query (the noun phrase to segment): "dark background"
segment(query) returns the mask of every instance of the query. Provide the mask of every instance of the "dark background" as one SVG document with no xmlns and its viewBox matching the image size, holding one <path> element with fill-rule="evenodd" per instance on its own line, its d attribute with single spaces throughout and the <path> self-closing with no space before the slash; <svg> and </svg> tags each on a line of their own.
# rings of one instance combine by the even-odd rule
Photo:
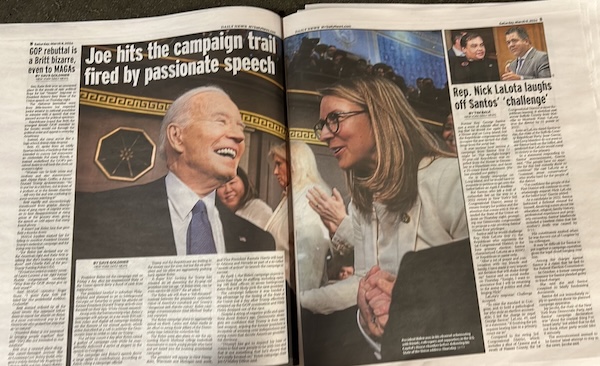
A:
<svg viewBox="0 0 600 366">
<path fill-rule="evenodd" d="M 407 3 L 420 4 L 429 3 L 433 4 L 448 3 L 476 3 L 491 2 L 487 0 L 398 0 L 394 1 L 384 0 L 284 0 L 212 0 L 208 1 L 196 0 L 98 0 L 94 1 L 84 0 L 5 0 L 0 7 L 0 23 L 47 22 L 53 22 L 137 18 L 163 15 L 208 8 L 223 6 L 252 6 L 264 8 L 274 11 L 282 15 L 289 15 L 304 7 L 305 3 Z M 494 2 L 510 2 L 513 0 L 497 0 Z"/>
</svg>

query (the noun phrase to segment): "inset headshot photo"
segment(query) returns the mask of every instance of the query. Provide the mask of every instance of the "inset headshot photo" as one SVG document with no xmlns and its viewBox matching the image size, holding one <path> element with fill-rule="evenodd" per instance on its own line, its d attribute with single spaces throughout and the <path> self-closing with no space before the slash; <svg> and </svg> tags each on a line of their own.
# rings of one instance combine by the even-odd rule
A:
<svg viewBox="0 0 600 366">
<path fill-rule="evenodd" d="M 546 49 L 546 45 L 542 23 L 496 28 L 497 38 L 505 42 L 498 55 L 499 64 L 504 66 L 501 80 L 517 80 L 543 78 L 547 78 L 551 76 L 548 55 Z"/>
<path fill-rule="evenodd" d="M 493 29 L 489 28 L 481 29 L 466 29 L 462 30 L 446 31 L 446 43 L 451 46 L 448 51 L 448 59 L 452 83 L 454 84 L 499 81 L 501 74 L 499 70 Z"/>
</svg>

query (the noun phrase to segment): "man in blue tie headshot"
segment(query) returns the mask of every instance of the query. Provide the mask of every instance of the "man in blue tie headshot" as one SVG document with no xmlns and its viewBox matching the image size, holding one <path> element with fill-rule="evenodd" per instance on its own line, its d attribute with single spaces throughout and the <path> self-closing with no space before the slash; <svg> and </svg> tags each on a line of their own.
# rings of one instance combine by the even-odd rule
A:
<svg viewBox="0 0 600 366">
<path fill-rule="evenodd" d="M 238 107 L 222 89 L 212 86 L 205 86 L 190 90 L 175 100 L 164 117 L 161 126 L 159 151 L 166 159 L 169 172 L 165 177 L 143 185 L 102 192 L 76 194 L 73 255 L 74 259 L 203 254 L 271 250 L 276 249 L 271 235 L 231 212 L 216 199 L 215 191 L 219 186 L 235 177 L 238 165 L 245 148 L 244 127 Z"/>
</svg>

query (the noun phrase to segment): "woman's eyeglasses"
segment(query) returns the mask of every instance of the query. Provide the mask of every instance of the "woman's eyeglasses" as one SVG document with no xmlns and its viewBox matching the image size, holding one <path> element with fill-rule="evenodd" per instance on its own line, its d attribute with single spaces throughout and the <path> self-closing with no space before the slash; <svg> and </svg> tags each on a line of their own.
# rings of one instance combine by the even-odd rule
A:
<svg viewBox="0 0 600 366">
<path fill-rule="evenodd" d="M 360 114 L 366 112 L 366 110 L 359 110 L 361 111 L 338 112 L 332 112 L 328 114 L 325 119 L 320 119 L 317 124 L 313 127 L 317 139 L 320 139 L 323 128 L 326 126 L 329 130 L 334 135 L 338 132 L 339 128 L 340 118 L 343 120 L 348 117 Z"/>
</svg>

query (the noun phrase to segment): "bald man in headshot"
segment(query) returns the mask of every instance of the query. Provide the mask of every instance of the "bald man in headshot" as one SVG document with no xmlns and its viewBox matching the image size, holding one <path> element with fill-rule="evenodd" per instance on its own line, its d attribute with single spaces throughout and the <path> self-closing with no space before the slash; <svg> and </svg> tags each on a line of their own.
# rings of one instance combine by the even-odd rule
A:
<svg viewBox="0 0 600 366">
<path fill-rule="evenodd" d="M 148 256 L 206 254 L 253 251 L 274 250 L 275 246 L 271 235 L 230 211 L 217 200 L 215 192 L 218 187 L 236 176 L 237 167 L 245 148 L 244 127 L 238 107 L 222 89 L 211 85 L 190 90 L 175 100 L 162 120 L 159 147 L 159 151 L 166 159 L 169 172 L 165 177 L 143 185 L 95 193 L 76 193 L 73 254 L 74 259 L 89 258 L 143 257 Z"/>
<path fill-rule="evenodd" d="M 527 31 L 521 27 L 511 27 L 505 33 L 506 43 L 509 50 L 516 58 L 506 65 L 505 72 L 500 79 L 504 80 L 517 80 L 539 78 L 546 78 L 551 76 L 547 53 L 535 49 L 532 45 Z"/>
</svg>

